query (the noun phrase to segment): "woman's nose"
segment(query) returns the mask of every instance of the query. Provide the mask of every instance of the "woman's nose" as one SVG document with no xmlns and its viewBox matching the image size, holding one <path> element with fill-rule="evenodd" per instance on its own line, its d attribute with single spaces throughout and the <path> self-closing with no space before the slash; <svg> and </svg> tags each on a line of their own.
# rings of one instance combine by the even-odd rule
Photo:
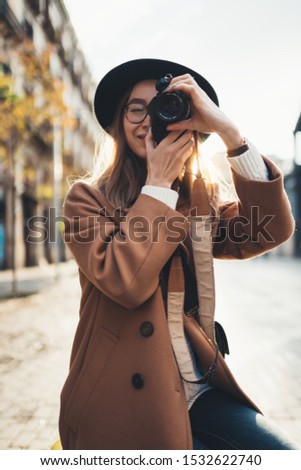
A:
<svg viewBox="0 0 301 470">
<path fill-rule="evenodd" d="M 151 124 L 151 119 L 149 114 L 147 114 L 143 122 L 143 125 L 147 127 L 149 127 Z"/>
</svg>

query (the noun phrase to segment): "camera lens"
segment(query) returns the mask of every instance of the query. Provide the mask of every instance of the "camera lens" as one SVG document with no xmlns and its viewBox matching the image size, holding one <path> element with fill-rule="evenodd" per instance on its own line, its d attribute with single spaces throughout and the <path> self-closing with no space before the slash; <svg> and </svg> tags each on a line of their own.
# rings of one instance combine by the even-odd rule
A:
<svg viewBox="0 0 301 470">
<path fill-rule="evenodd" d="M 171 92 L 167 93 L 163 93 L 159 96 L 157 98 L 155 105 L 155 112 L 160 120 L 167 122 L 173 122 L 181 120 L 186 119 L 190 111 L 189 106 L 189 102 L 185 96 L 176 92 Z"/>
</svg>

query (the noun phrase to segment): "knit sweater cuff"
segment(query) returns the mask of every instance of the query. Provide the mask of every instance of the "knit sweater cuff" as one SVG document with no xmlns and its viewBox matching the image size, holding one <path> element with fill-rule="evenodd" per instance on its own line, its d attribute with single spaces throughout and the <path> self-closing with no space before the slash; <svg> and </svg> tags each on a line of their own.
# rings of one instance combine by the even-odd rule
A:
<svg viewBox="0 0 301 470">
<path fill-rule="evenodd" d="M 175 191 L 171 189 L 163 187 L 147 185 L 146 185 L 142 187 L 141 193 L 155 198 L 166 204 L 173 209 L 175 210 L 178 199 L 178 193 Z"/>
<path fill-rule="evenodd" d="M 227 159 L 229 163 L 232 168 L 237 174 L 250 180 L 264 181 L 268 181 L 268 171 L 266 166 L 262 157 L 256 148 L 252 143 L 248 142 L 249 150 L 238 156 L 234 157 L 228 157 Z"/>
</svg>

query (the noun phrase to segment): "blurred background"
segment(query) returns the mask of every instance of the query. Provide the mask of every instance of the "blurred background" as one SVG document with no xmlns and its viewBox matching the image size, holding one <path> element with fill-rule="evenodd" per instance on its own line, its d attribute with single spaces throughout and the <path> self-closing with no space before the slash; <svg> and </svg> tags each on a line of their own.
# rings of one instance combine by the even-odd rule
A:
<svg viewBox="0 0 301 470">
<path fill-rule="evenodd" d="M 217 91 L 222 109 L 237 123 L 242 133 L 255 143 L 259 150 L 274 160 L 284 173 L 285 185 L 296 221 L 297 230 L 291 239 L 261 259 L 240 264 L 216 263 L 220 316 L 232 334 L 234 353 L 233 365 L 245 386 L 250 389 L 272 418 L 281 423 L 301 444 L 301 424 L 300 327 L 301 187 L 301 3 L 297 0 L 275 1 L 217 0 L 138 0 L 0 0 L 0 311 L 2 326 L 0 347 L 1 397 L 0 448 L 45 448 L 57 435 L 57 419 L 59 392 L 68 368 L 69 350 L 76 325 L 79 297 L 76 268 L 62 241 L 62 204 L 71 179 L 85 175 L 92 170 L 95 145 L 102 133 L 93 115 L 92 103 L 96 85 L 105 73 L 121 62 L 140 57 L 157 57 L 177 61 L 197 70 L 209 80 Z M 219 137 L 211 136 L 202 150 L 212 155 L 224 151 Z M 256 365 L 247 353 L 256 341 Z M 269 364 L 280 352 L 282 357 L 271 371 Z M 236 335 L 238 326 L 246 333 L 243 337 Z M 250 346 L 241 355 L 241 343 Z M 236 319 L 235 311 L 244 312 Z M 260 324 L 261 337 L 255 329 Z"/>
</svg>

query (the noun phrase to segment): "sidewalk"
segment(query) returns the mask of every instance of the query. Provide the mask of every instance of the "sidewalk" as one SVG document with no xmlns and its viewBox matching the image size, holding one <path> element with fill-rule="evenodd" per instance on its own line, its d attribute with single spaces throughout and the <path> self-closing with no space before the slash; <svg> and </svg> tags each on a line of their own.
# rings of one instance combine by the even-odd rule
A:
<svg viewBox="0 0 301 470">
<path fill-rule="evenodd" d="M 54 266 L 47 266 L 41 269 L 33 268 L 18 271 L 19 288 L 28 292 L 35 291 L 36 293 L 26 297 L 12 298 L 0 301 L 1 336 L 0 345 L 0 449 L 49 449 L 59 436 L 57 426 L 59 403 L 59 394 L 67 374 L 70 351 L 78 316 L 80 290 L 77 275 L 77 268 L 73 262 L 59 264 L 56 272 Z M 10 280 L 9 273 L 0 273 L 0 287 L 2 292 L 6 292 Z M 57 273 L 59 277 L 55 281 Z"/>
<path fill-rule="evenodd" d="M 301 260 L 269 257 L 247 261 L 219 261 L 215 263 L 217 293 L 217 320 L 221 322 L 227 332 L 231 353 L 227 360 L 240 384 L 268 416 L 295 440 L 301 448 L 301 326 L 300 303 L 301 281 Z M 60 391 L 67 375 L 71 346 L 78 319 L 80 292 L 76 266 L 71 262 L 58 266 L 59 279 L 55 280 L 53 266 L 48 269 L 19 271 L 20 287 L 38 291 L 30 296 L 0 300 L 1 339 L 0 344 L 0 449 L 49 449 L 58 437 L 57 425 Z M 0 290 L 10 282 L 7 274 L 0 273 Z"/>
<path fill-rule="evenodd" d="M 19 297 L 30 295 L 38 292 L 47 286 L 58 280 L 60 277 L 76 271 L 77 269 L 73 261 L 69 261 L 56 264 L 45 264 L 41 266 L 17 268 L 15 272 L 16 288 L 16 296 Z M 10 298 L 12 297 L 13 281 L 13 270 L 0 271 L 0 300 Z"/>
</svg>

